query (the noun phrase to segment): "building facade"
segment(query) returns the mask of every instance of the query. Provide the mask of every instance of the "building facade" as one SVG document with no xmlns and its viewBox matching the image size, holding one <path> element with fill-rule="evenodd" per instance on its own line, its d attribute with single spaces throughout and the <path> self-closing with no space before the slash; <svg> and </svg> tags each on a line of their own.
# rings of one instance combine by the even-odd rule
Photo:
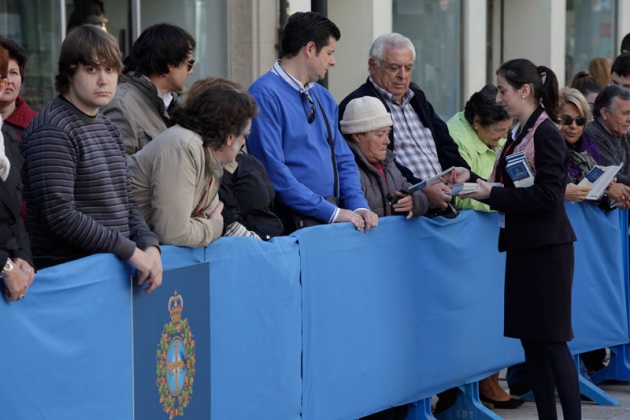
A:
<svg viewBox="0 0 630 420">
<path fill-rule="evenodd" d="M 23 94 L 36 110 L 54 96 L 54 77 L 60 44 L 71 22 L 87 22 L 103 26 L 118 39 L 124 55 L 141 31 L 152 24 L 166 21 L 186 28 L 198 40 L 195 55 L 197 64 L 190 82 L 205 76 L 227 77 L 247 86 L 270 68 L 279 54 L 278 39 L 287 14 L 324 6 L 329 17 L 341 28 L 342 36 L 336 50 L 337 66 L 329 73 L 328 87 L 339 101 L 366 79 L 369 48 L 373 39 L 384 32 L 396 31 L 408 36 L 414 43 L 417 55 L 413 80 L 422 87 L 440 115 L 447 118 L 462 109 L 468 97 L 487 83 L 494 83 L 494 73 L 501 62 L 522 56 L 554 69 L 563 85 L 578 70 L 588 69 L 589 60 L 598 57 L 613 59 L 618 53 L 621 38 L 630 31 L 630 2 L 622 0 L 341 0 L 328 1 L 294 0 L 157 0 L 143 2 L 134 0 L 0 0 L 0 35 L 13 39 L 26 48 L 30 59 L 23 87 Z"/>
</svg>

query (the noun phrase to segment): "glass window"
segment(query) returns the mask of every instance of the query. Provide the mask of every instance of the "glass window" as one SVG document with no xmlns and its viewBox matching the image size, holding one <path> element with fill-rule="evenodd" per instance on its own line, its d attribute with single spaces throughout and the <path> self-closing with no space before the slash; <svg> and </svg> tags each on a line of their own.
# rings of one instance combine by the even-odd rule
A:
<svg viewBox="0 0 630 420">
<path fill-rule="evenodd" d="M 0 0 L 0 35 L 11 39 L 24 47 L 28 55 L 28 60 L 26 72 L 22 87 L 22 96 L 34 110 L 39 110 L 57 94 L 54 88 L 54 77 L 57 67 L 58 56 L 63 30 L 61 26 L 61 17 L 60 2 L 52 0 L 30 0 L 12 1 Z"/>
<path fill-rule="evenodd" d="M 393 30 L 410 38 L 416 49 L 416 60 L 414 66 L 413 81 L 420 86 L 440 117 L 446 120 L 460 110 L 461 106 L 460 94 L 461 90 L 461 0 L 394 0 L 393 23 Z"/>
<path fill-rule="evenodd" d="M 131 3 L 127 0 L 65 0 L 67 21 L 65 26 L 68 30 L 72 27 L 84 24 L 90 24 L 101 27 L 118 39 L 123 58 L 127 55 L 128 51 L 130 32 L 128 27 L 129 23 L 128 17 L 130 13 L 129 8 Z"/>
<path fill-rule="evenodd" d="M 566 80 L 568 85 L 574 74 L 582 70 L 588 71 L 590 60 L 601 57 L 612 60 L 617 54 L 618 48 L 615 44 L 616 34 L 616 0 L 567 0 L 566 5 Z"/>
</svg>

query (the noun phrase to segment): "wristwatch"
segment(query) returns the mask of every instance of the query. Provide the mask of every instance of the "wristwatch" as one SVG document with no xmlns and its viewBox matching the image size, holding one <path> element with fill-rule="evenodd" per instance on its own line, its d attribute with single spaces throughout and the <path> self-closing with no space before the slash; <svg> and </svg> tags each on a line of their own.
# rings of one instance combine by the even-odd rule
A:
<svg viewBox="0 0 630 420">
<path fill-rule="evenodd" d="M 8 275 L 14 268 L 14 266 L 10 258 L 7 258 L 6 262 L 2 270 L 1 272 L 0 270 L 0 278 L 2 278 L 4 280 Z"/>
</svg>

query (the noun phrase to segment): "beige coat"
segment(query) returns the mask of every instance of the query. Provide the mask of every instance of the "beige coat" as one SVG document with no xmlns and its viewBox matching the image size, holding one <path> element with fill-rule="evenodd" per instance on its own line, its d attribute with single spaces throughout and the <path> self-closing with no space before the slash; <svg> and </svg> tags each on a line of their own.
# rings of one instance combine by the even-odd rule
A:
<svg viewBox="0 0 630 420">
<path fill-rule="evenodd" d="M 161 134 L 138 152 L 129 158 L 129 169 L 133 191 L 140 210 L 149 226 L 159 237 L 161 243 L 180 246 L 197 247 L 204 246 L 220 237 L 223 229 L 222 221 L 207 218 L 219 203 L 218 192 L 223 169 L 212 153 L 211 167 L 212 171 L 211 183 L 205 172 L 205 156 L 200 135 L 176 125 Z M 196 215 L 192 215 L 196 208 L 200 211 Z"/>
</svg>

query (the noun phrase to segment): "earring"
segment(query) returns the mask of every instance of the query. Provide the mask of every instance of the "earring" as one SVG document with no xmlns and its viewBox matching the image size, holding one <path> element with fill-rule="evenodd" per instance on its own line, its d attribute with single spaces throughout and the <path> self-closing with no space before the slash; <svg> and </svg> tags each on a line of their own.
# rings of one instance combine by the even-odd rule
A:
<svg viewBox="0 0 630 420">
<path fill-rule="evenodd" d="M 521 99 L 525 99 L 525 96 L 523 95 L 521 95 Z"/>
</svg>

